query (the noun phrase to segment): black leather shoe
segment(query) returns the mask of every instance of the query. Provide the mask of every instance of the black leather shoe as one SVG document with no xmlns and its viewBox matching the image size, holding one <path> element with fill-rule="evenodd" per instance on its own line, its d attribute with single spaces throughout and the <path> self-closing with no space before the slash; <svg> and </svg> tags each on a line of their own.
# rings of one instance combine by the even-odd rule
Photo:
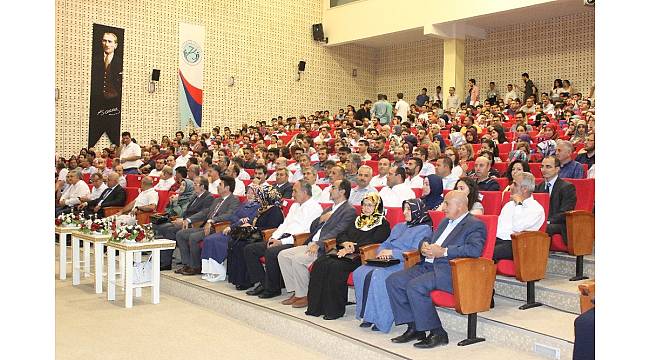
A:
<svg viewBox="0 0 650 360">
<path fill-rule="evenodd" d="M 250 290 L 246 291 L 246 293 L 247 295 L 256 296 L 261 294 L 265 290 L 263 285 L 260 283 L 254 288 Z"/>
<path fill-rule="evenodd" d="M 174 273 L 178 274 L 182 274 L 185 271 L 189 270 L 189 266 L 186 265 L 174 271 Z"/>
<path fill-rule="evenodd" d="M 378 327 L 375 325 L 374 324 L 371 328 L 372 331 L 380 331 Z"/>
<path fill-rule="evenodd" d="M 280 294 L 281 296 L 281 292 L 280 290 L 272 291 L 265 290 L 260 294 L 257 296 L 262 299 L 267 299 L 279 296 Z"/>
<path fill-rule="evenodd" d="M 431 348 L 444 345 L 447 345 L 449 341 L 446 333 L 441 334 L 431 334 L 422 340 L 414 344 L 414 347 L 421 348 Z"/>
<path fill-rule="evenodd" d="M 240 285 L 236 285 L 236 290 L 241 290 L 239 291 L 246 290 L 252 287 L 252 284 L 242 284 Z"/>
<path fill-rule="evenodd" d="M 415 340 L 421 340 L 425 339 L 426 335 L 426 332 L 422 331 L 417 331 L 413 328 L 408 328 L 406 332 L 399 336 L 391 339 L 392 342 L 397 343 L 404 343 L 409 342 Z"/>
<path fill-rule="evenodd" d="M 369 322 L 364 322 L 366 321 L 362 322 L 359 326 L 359 327 L 364 328 L 370 327 L 374 325 L 373 324 Z"/>
<path fill-rule="evenodd" d="M 324 320 L 335 320 L 339 318 L 340 317 L 331 317 L 326 315 L 326 316 L 323 317 Z"/>
</svg>

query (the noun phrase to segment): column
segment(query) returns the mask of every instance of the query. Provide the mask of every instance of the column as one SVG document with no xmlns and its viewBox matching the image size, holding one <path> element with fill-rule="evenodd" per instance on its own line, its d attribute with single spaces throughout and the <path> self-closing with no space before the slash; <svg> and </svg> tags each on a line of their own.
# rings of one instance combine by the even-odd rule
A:
<svg viewBox="0 0 650 360">
<path fill-rule="evenodd" d="M 450 39 L 444 39 L 444 51 L 443 74 L 443 97 L 445 100 L 449 93 L 448 91 L 451 86 L 456 87 L 456 94 L 463 102 L 466 95 L 466 91 L 464 70 L 465 56 L 465 40 L 449 38 Z"/>
</svg>

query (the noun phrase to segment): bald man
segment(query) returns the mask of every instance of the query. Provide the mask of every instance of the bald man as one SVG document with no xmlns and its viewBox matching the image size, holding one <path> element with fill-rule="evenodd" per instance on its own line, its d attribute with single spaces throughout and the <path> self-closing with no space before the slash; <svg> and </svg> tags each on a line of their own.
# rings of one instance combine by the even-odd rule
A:
<svg viewBox="0 0 650 360">
<path fill-rule="evenodd" d="M 405 333 L 390 340 L 396 343 L 403 343 L 419 340 L 414 346 L 420 348 L 429 348 L 448 344 L 448 336 L 441 323 L 430 297 L 431 290 L 441 290 L 453 294 L 450 260 L 463 257 L 476 258 L 481 255 L 486 237 L 486 228 L 483 223 L 468 212 L 468 200 L 465 194 L 457 190 L 447 193 L 442 206 L 445 216 L 430 241 L 424 240 L 419 245 L 421 260 L 418 264 L 409 269 L 394 273 L 386 279 L 387 290 L 396 325 L 409 324 Z"/>
<path fill-rule="evenodd" d="M 119 224 L 136 225 L 136 215 L 147 212 L 152 212 L 156 209 L 158 201 L 158 194 L 153 186 L 153 178 L 146 176 L 141 179 L 141 191 L 137 197 L 123 208 L 115 214 L 118 215 L 117 221 Z"/>
<path fill-rule="evenodd" d="M 119 184 L 120 174 L 113 172 L 107 176 L 107 187 L 98 198 L 86 202 L 82 202 L 79 206 L 79 209 L 84 209 L 84 214 L 87 218 L 90 214 L 94 214 L 99 218 L 104 218 L 104 209 L 107 207 L 111 207 L 116 206 L 120 207 L 124 206 L 126 199 L 126 194 L 124 189 Z"/>
</svg>

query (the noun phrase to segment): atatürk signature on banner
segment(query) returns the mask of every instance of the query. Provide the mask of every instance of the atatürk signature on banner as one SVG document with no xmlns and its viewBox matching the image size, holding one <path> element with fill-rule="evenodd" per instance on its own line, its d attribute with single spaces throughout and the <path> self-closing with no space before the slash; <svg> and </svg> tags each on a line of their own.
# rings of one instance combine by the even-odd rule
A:
<svg viewBox="0 0 650 360">
<path fill-rule="evenodd" d="M 115 108 L 107 109 L 103 109 L 98 111 L 97 114 L 99 116 L 105 116 L 103 115 L 110 116 L 120 114 L 120 110 L 116 107 Z"/>
</svg>

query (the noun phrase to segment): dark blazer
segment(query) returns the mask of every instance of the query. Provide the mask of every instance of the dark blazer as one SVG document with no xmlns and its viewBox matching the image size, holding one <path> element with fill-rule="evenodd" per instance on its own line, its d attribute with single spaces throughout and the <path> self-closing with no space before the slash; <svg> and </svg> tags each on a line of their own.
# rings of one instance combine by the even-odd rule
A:
<svg viewBox="0 0 650 360">
<path fill-rule="evenodd" d="M 279 192 L 282 196 L 281 197 L 286 199 L 290 199 L 292 198 L 293 188 L 292 190 L 293 185 L 288 182 L 279 187 L 277 184 L 273 185 Z"/>
<path fill-rule="evenodd" d="M 210 207 L 216 199 L 212 197 L 208 191 L 204 191 L 201 195 L 197 197 L 196 194 L 193 198 L 183 214 L 182 217 L 185 218 L 192 216 L 205 209 Z"/>
<path fill-rule="evenodd" d="M 484 223 L 472 215 L 468 213 L 463 220 L 456 226 L 441 245 L 443 248 L 447 248 L 447 256 L 443 257 L 435 258 L 433 265 L 436 278 L 436 282 L 442 291 L 452 292 L 451 267 L 448 260 L 465 257 L 478 258 L 482 253 L 487 235 L 487 231 Z M 435 243 L 449 223 L 449 219 L 445 218 L 440 224 L 437 231 L 433 235 L 431 239 L 425 239 L 420 242 L 418 249 L 421 249 L 423 241 L 427 241 L 430 244 Z M 423 264 L 425 258 L 421 256 L 420 264 Z"/>
<path fill-rule="evenodd" d="M 324 254 L 324 240 L 335 238 L 347 228 L 356 218 L 356 213 L 355 208 L 346 201 L 341 206 L 337 208 L 327 221 L 323 223 L 320 222 L 320 217 L 318 217 L 311 223 L 310 230 L 310 236 L 306 243 L 311 242 L 318 229 L 321 230 L 319 238 L 319 253 L 320 255 Z M 323 211 L 323 215 L 329 213 L 333 207 L 329 207 Z"/>
<path fill-rule="evenodd" d="M 215 209 L 219 208 L 218 212 L 211 219 L 214 223 L 224 221 L 226 221 L 231 214 L 236 210 L 240 203 L 238 197 L 232 194 L 225 199 L 223 198 L 218 198 L 214 200 L 209 208 L 205 208 L 197 213 L 187 218 L 192 224 L 196 223 L 205 224 L 209 219 L 208 217 L 213 213 Z M 223 201 L 223 205 L 219 206 Z"/>
<path fill-rule="evenodd" d="M 575 186 L 571 183 L 565 181 L 558 177 L 552 189 L 549 206 L 548 220 L 550 224 L 565 224 L 565 217 L 564 213 L 575 209 L 577 199 Z M 535 186 L 535 192 L 543 193 L 546 192 L 544 181 Z"/>
<path fill-rule="evenodd" d="M 124 189 L 118 184 L 111 192 L 111 188 L 107 188 L 97 199 L 89 201 L 86 209 L 92 210 L 101 200 L 105 196 L 106 196 L 101 205 L 100 209 L 97 214 L 101 217 L 105 216 L 104 215 L 103 209 L 107 207 L 111 207 L 115 206 L 122 207 L 125 205 L 126 199 L 126 194 Z M 105 195 L 110 192 L 107 196 Z"/>
</svg>

